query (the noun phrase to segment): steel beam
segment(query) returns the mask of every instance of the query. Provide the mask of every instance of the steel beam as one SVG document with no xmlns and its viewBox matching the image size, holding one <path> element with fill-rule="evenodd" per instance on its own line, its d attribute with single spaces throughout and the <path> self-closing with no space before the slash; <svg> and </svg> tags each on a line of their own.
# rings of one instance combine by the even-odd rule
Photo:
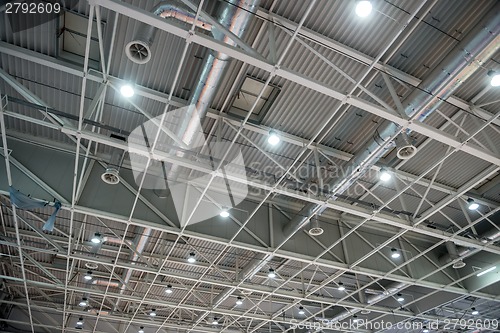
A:
<svg viewBox="0 0 500 333">
<path fill-rule="evenodd" d="M 279 76 L 283 78 L 338 100 L 369 112 L 375 115 L 395 123 L 403 128 L 407 128 L 423 135 L 484 160 L 490 163 L 500 166 L 500 156 L 499 156 L 470 144 L 461 142 L 461 140 L 419 121 L 409 121 L 394 113 L 374 104 L 359 98 L 343 94 L 325 85 L 325 84 L 284 67 L 277 67 L 273 64 L 265 60 L 258 59 L 244 51 L 228 45 L 205 35 L 196 33 L 192 34 L 185 29 L 161 19 L 154 15 L 140 8 L 115 0 L 89 0 L 90 3 L 102 6 L 108 9 L 147 24 L 154 24 L 157 28 L 200 45 L 228 55 L 236 59 L 262 69 L 273 75 Z"/>
</svg>

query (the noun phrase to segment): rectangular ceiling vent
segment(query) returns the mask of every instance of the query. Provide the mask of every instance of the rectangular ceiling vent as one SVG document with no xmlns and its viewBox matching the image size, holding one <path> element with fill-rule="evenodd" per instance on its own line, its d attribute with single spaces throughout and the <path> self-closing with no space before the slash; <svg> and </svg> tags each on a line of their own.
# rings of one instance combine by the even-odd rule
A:
<svg viewBox="0 0 500 333">
<path fill-rule="evenodd" d="M 82 15 L 74 12 L 66 11 L 59 21 L 59 56 L 74 63 L 83 64 L 85 55 L 88 21 L 88 17 Z M 95 20 L 92 28 L 89 55 L 89 63 L 90 67 L 98 69 L 100 58 L 98 36 Z M 102 30 L 104 35 L 105 24 L 101 23 Z"/>
<path fill-rule="evenodd" d="M 260 98 L 257 97 L 264 86 L 263 81 L 247 76 L 244 80 L 238 93 L 234 96 L 232 104 L 228 114 L 241 118 L 245 118 L 253 105 L 257 100 L 257 104 L 248 121 L 255 123 L 260 124 L 262 120 L 276 99 L 280 91 L 279 87 L 269 85 L 265 87 L 264 92 Z"/>
</svg>

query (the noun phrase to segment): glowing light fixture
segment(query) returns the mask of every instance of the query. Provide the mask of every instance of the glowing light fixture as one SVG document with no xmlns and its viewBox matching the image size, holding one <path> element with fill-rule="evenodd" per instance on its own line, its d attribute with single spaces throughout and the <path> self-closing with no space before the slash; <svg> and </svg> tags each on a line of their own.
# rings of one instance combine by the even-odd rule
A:
<svg viewBox="0 0 500 333">
<path fill-rule="evenodd" d="M 398 249 L 392 248 L 391 251 L 391 257 L 395 259 L 399 258 L 402 255 L 396 250 Z"/>
<path fill-rule="evenodd" d="M 167 285 L 167 287 L 165 291 L 168 295 L 169 294 L 173 293 L 172 287 L 171 285 Z"/>
<path fill-rule="evenodd" d="M 144 333 L 144 328 L 142 325 L 138 331 L 138 333 Z"/>
<path fill-rule="evenodd" d="M 97 232 L 92 236 L 91 241 L 94 244 L 100 244 L 102 241 L 102 235 L 98 232 Z"/>
<path fill-rule="evenodd" d="M 299 308 L 299 310 L 298 314 L 300 315 L 304 315 L 305 313 L 304 309 L 301 305 Z"/>
<path fill-rule="evenodd" d="M 358 315 L 353 315 L 352 319 L 353 317 L 353 322 L 356 323 L 360 321 L 360 319 L 356 316 Z"/>
<path fill-rule="evenodd" d="M 424 325 L 423 331 L 421 332 L 426 333 L 428 333 L 429 332 L 429 328 L 428 330 Z"/>
<path fill-rule="evenodd" d="M 80 308 L 81 307 L 85 307 L 88 306 L 88 299 L 84 297 L 79 303 Z"/>
<path fill-rule="evenodd" d="M 500 73 L 498 73 L 492 70 L 488 72 L 488 76 L 490 76 L 491 77 L 490 84 L 492 87 L 496 87 L 500 86 Z"/>
<path fill-rule="evenodd" d="M 356 7 L 356 14 L 360 17 L 366 17 L 371 13 L 372 9 L 372 5 L 370 1 L 359 1 Z"/>
<path fill-rule="evenodd" d="M 152 309 L 150 313 L 148 314 L 152 317 L 154 317 L 158 314 L 156 314 L 156 309 Z"/>
<path fill-rule="evenodd" d="M 212 322 L 213 325 L 218 325 L 218 318 L 216 317 L 215 316 Z"/>
<path fill-rule="evenodd" d="M 404 298 L 401 293 L 398 293 L 397 296 L 397 301 L 399 302 L 403 302 L 404 300 Z"/>
<path fill-rule="evenodd" d="M 344 291 L 345 289 L 345 287 L 342 282 L 339 282 L 338 285 L 338 290 L 340 291 Z"/>
<path fill-rule="evenodd" d="M 89 270 L 84 276 L 84 280 L 88 281 L 92 280 L 93 276 L 92 275 L 92 271 Z"/>
<path fill-rule="evenodd" d="M 478 278 L 479 277 L 488 273 L 496 269 L 496 266 L 492 266 L 494 267 L 491 267 L 477 274 Z"/>
<path fill-rule="evenodd" d="M 193 252 L 192 251 L 189 255 L 188 259 L 186 260 L 190 263 L 194 263 L 196 262 L 195 253 Z"/>
<path fill-rule="evenodd" d="M 468 209 L 471 210 L 475 210 L 479 208 L 479 204 L 475 202 L 472 198 L 469 198 L 467 201 L 468 205 Z"/>
<path fill-rule="evenodd" d="M 133 96 L 134 96 L 135 92 L 133 88 L 130 84 L 126 84 L 122 86 L 121 85 L 120 92 L 124 97 L 129 98 Z"/>
<path fill-rule="evenodd" d="M 273 145 L 273 146 L 277 145 L 280 141 L 280 137 L 278 135 L 275 131 L 271 130 L 269 133 L 268 139 L 267 139 L 269 144 Z"/>
<path fill-rule="evenodd" d="M 276 273 L 275 273 L 274 269 L 270 268 L 268 272 L 268 277 L 270 278 L 274 278 L 276 277 Z"/>
<path fill-rule="evenodd" d="M 220 213 L 219 215 L 224 218 L 225 218 L 229 217 L 229 213 L 227 209 L 223 209 Z"/>
<path fill-rule="evenodd" d="M 242 297 L 237 297 L 236 304 L 237 305 L 242 305 L 243 303 Z"/>
<path fill-rule="evenodd" d="M 76 325 L 81 326 L 82 326 L 84 322 L 83 317 L 80 317 L 76 323 Z"/>
<path fill-rule="evenodd" d="M 385 169 L 383 167 L 380 171 L 379 178 L 381 181 L 385 182 L 389 181 L 392 177 L 391 173 Z"/>
<path fill-rule="evenodd" d="M 471 309 L 472 310 L 471 314 L 474 315 L 478 315 L 479 313 L 478 309 L 477 311 L 473 306 Z"/>
</svg>

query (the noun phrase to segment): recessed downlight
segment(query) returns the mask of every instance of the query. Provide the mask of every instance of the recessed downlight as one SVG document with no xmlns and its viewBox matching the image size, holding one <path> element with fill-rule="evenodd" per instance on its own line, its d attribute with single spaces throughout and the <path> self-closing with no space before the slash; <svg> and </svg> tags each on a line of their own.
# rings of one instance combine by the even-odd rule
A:
<svg viewBox="0 0 500 333">
<path fill-rule="evenodd" d="M 173 290 L 171 285 L 167 285 L 167 289 L 166 287 L 165 291 L 168 295 L 169 294 L 173 293 Z"/>
<path fill-rule="evenodd" d="M 273 130 L 272 129 L 269 133 L 268 138 L 267 140 L 269 144 L 273 146 L 277 145 L 280 141 L 280 138 L 277 133 Z"/>
<path fill-rule="evenodd" d="M 385 182 L 389 181 L 392 177 L 392 175 L 387 169 L 383 168 L 380 170 L 379 179 L 384 182 Z"/>
<path fill-rule="evenodd" d="M 101 234 L 99 232 L 95 232 L 91 239 L 91 242 L 94 244 L 99 244 L 101 243 L 103 239 Z"/>
<path fill-rule="evenodd" d="M 134 88 L 130 84 L 126 84 L 120 87 L 120 93 L 121 93 L 123 97 L 129 98 L 133 96 L 134 96 L 135 92 Z"/>
<path fill-rule="evenodd" d="M 399 258 L 401 255 L 397 249 L 396 248 L 392 248 L 391 251 L 391 257 L 395 259 Z"/>
<path fill-rule="evenodd" d="M 468 205 L 468 209 L 471 210 L 477 210 L 479 208 L 479 204 L 475 202 L 472 198 L 469 198 L 467 201 Z"/>
<path fill-rule="evenodd" d="M 92 270 L 91 272 L 90 270 L 86 272 L 83 278 L 85 279 L 83 280 L 89 281 L 93 279 L 93 275 Z"/>
<path fill-rule="evenodd" d="M 356 6 L 356 13 L 358 16 L 363 18 L 368 16 L 371 12 L 373 7 L 370 1 L 368 1 L 362 0 L 364 1 L 359 1 Z"/>
<path fill-rule="evenodd" d="M 191 252 L 188 257 L 187 261 L 190 263 L 195 263 L 196 261 L 195 253 L 193 252 Z"/>
</svg>

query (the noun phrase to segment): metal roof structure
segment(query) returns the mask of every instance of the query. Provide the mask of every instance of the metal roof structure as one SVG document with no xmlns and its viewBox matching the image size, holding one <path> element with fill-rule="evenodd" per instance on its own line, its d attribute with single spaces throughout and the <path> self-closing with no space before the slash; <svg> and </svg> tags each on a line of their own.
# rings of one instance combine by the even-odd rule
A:
<svg viewBox="0 0 500 333">
<path fill-rule="evenodd" d="M 76 0 L 72 1 L 41 1 L 36 10 L 61 8 L 58 14 L 30 14 L 11 0 L 0 8 L 0 129 L 1 133 L 0 190 L 1 215 L 0 328 L 2 332 L 174 333 L 389 332 L 500 332 L 500 89 L 489 82 L 500 69 L 500 0 L 433 0 L 316 0 L 296 1 L 274 0 Z M 356 15 L 360 3 L 373 7 L 366 17 Z M 60 202 L 53 228 L 47 222 Z M 124 97 L 124 86 L 132 90 L 132 96 Z"/>
</svg>

